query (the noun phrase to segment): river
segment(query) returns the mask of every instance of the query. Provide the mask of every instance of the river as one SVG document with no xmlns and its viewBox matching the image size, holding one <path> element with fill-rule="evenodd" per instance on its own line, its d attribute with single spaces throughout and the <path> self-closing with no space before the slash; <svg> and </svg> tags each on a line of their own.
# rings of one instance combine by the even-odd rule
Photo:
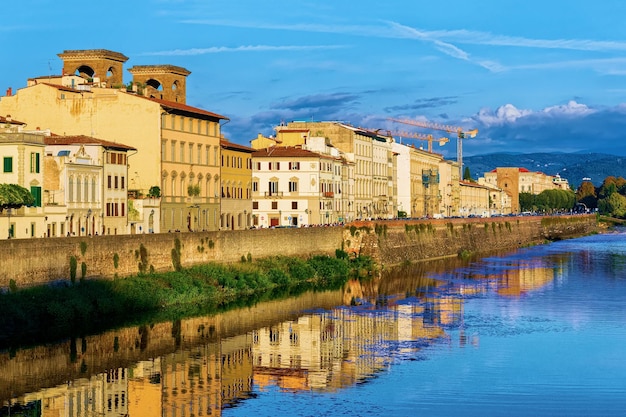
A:
<svg viewBox="0 0 626 417">
<path fill-rule="evenodd" d="M 211 316 L 125 328 L 50 345 L 0 353 L 0 416 L 127 416 L 131 417 L 252 416 L 613 416 L 626 416 L 626 232 L 619 231 L 541 245 L 472 261 L 452 260 L 407 265 L 368 280 L 352 281 L 341 291 L 317 292 Z"/>
</svg>

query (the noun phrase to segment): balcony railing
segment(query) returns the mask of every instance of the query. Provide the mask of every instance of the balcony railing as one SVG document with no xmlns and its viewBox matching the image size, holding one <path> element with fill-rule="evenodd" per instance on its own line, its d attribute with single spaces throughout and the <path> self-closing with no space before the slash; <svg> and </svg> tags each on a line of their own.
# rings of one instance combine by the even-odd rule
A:
<svg viewBox="0 0 626 417">
<path fill-rule="evenodd" d="M 264 194 L 265 197 L 283 197 L 283 192 L 279 191 L 271 192 L 273 191 L 265 191 Z"/>
<path fill-rule="evenodd" d="M 329 198 L 333 198 L 334 196 L 334 192 L 330 191 L 328 191 L 323 193 L 323 196 Z"/>
</svg>

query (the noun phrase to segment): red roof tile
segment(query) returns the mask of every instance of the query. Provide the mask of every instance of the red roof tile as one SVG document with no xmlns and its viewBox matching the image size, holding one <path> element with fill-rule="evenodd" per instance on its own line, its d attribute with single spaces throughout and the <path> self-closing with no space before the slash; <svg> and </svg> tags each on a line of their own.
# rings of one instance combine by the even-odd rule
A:
<svg viewBox="0 0 626 417">
<path fill-rule="evenodd" d="M 119 143 L 104 140 L 82 135 L 70 136 L 59 136 L 53 135 L 44 137 L 44 143 L 47 145 L 75 145 L 80 144 L 99 145 L 108 148 L 113 148 L 121 150 L 136 150 L 136 148 Z"/>
</svg>

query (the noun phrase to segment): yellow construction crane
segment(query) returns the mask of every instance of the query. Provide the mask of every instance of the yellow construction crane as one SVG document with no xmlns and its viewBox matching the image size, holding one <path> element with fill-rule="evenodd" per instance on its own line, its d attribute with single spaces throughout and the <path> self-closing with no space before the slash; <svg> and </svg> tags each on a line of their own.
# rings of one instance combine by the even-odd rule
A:
<svg viewBox="0 0 626 417">
<path fill-rule="evenodd" d="M 425 121 L 420 121 L 409 119 L 402 119 L 388 118 L 388 120 L 404 124 L 421 127 L 428 129 L 448 132 L 457 134 L 457 161 L 460 173 L 459 179 L 463 178 L 462 146 L 462 140 L 466 138 L 474 138 L 479 131 L 476 129 L 465 131 L 461 127 L 446 125 Z"/>
<path fill-rule="evenodd" d="M 432 153 L 432 141 L 438 141 L 440 146 L 442 146 L 450 140 L 445 137 L 441 137 L 435 139 L 432 134 L 424 134 L 415 132 L 399 131 L 389 131 L 390 136 L 398 136 L 401 138 L 407 138 L 427 141 L 428 145 L 428 152 Z"/>
</svg>

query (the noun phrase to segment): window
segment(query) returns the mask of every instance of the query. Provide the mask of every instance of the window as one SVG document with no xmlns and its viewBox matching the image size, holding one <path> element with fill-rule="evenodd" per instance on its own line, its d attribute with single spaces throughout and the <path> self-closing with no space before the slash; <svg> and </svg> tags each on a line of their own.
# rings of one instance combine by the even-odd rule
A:
<svg viewBox="0 0 626 417">
<path fill-rule="evenodd" d="M 289 162 L 289 170 L 299 170 L 300 168 L 300 162 Z"/>
<path fill-rule="evenodd" d="M 292 201 L 291 206 L 291 207 L 293 210 L 297 210 L 298 208 L 298 202 L 296 201 Z"/>
<path fill-rule="evenodd" d="M 185 150 L 185 142 L 181 142 L 180 145 L 180 162 L 185 162 L 185 154 L 184 156 Z"/>
<path fill-rule="evenodd" d="M 277 201 L 273 201 L 271 205 L 272 205 L 272 210 L 277 210 L 278 208 L 278 203 Z"/>
<path fill-rule="evenodd" d="M 298 190 L 298 185 L 297 181 L 292 181 L 294 180 L 290 181 L 289 182 L 289 191 L 292 192 L 297 192 Z"/>
<path fill-rule="evenodd" d="M 175 159 L 176 151 L 176 141 L 172 141 L 171 144 L 171 160 L 172 162 L 176 162 L 176 157 Z"/>
<path fill-rule="evenodd" d="M 199 166 L 202 162 L 201 163 L 202 157 L 202 151 L 201 153 L 202 146 L 203 145 L 199 144 L 197 146 L 197 163 Z"/>
<path fill-rule="evenodd" d="M 258 201 L 253 201 L 252 206 L 252 207 L 254 210 L 258 210 Z"/>
<path fill-rule="evenodd" d="M 30 191 L 34 198 L 34 202 L 33 206 L 37 207 L 41 207 L 41 195 L 42 197 L 41 191 L 41 187 L 33 186 L 32 185 Z"/>
<path fill-rule="evenodd" d="M 123 191 L 125 188 L 125 177 L 123 176 L 120 177 L 121 183 L 121 187 L 120 187 Z"/>
<path fill-rule="evenodd" d="M 194 144 L 190 143 L 189 146 L 189 163 L 193 163 L 193 150 Z"/>
<path fill-rule="evenodd" d="M 256 167 L 257 171 L 260 171 L 261 169 L 261 162 L 257 162 Z"/>
<path fill-rule="evenodd" d="M 111 189 L 112 187 L 112 176 L 109 174 L 107 178 L 107 183 L 108 189 Z"/>
<path fill-rule="evenodd" d="M 114 178 L 114 188 L 117 189 L 119 188 L 118 183 L 118 177 L 117 174 Z"/>
<path fill-rule="evenodd" d="M 279 193 L 278 192 L 278 181 L 276 180 L 272 180 L 274 181 L 269 181 L 268 187 L 270 195 Z"/>
<path fill-rule="evenodd" d="M 37 152 L 32 152 L 30 155 L 30 173 L 39 173 L 40 171 L 40 154 Z"/>
<path fill-rule="evenodd" d="M 258 192 L 258 181 L 253 181 L 252 184 L 252 191 L 254 192 Z"/>
<path fill-rule="evenodd" d="M 13 161 L 12 157 L 4 157 L 3 160 L 3 172 L 5 173 L 9 173 L 13 172 Z"/>
</svg>

